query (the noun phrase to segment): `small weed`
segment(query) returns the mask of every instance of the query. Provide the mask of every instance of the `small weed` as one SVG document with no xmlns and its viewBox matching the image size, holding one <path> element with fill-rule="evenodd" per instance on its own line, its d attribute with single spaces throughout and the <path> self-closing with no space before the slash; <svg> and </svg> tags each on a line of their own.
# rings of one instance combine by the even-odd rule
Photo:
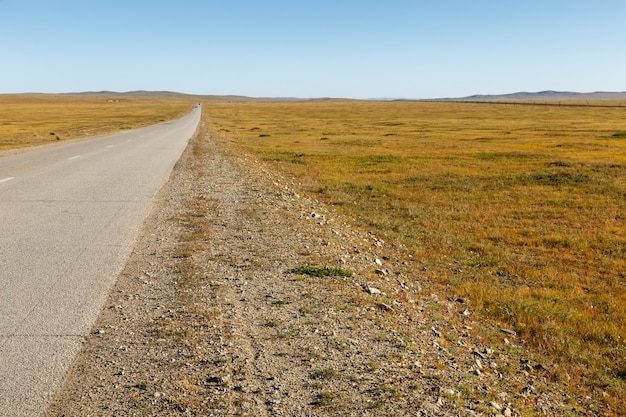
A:
<svg viewBox="0 0 626 417">
<path fill-rule="evenodd" d="M 462 385 L 458 387 L 458 389 L 461 394 L 465 396 L 468 396 L 472 395 L 473 391 L 472 386 Z"/>
<path fill-rule="evenodd" d="M 415 353 L 420 353 L 420 347 L 411 343 L 406 343 L 402 345 L 402 347 L 405 351 Z"/>
<path fill-rule="evenodd" d="M 378 342 L 379 343 L 387 342 L 390 340 L 389 336 L 385 333 L 379 333 L 374 337 L 374 341 Z"/>
<path fill-rule="evenodd" d="M 335 339 L 335 343 L 337 350 L 344 352 L 350 350 L 351 348 L 351 342 L 349 339 L 341 338 L 336 340 Z"/>
<path fill-rule="evenodd" d="M 300 334 L 301 330 L 300 328 L 295 327 L 284 331 L 279 331 L 279 332 L 276 337 L 279 339 L 289 339 L 297 336 Z"/>
<path fill-rule="evenodd" d="M 561 186 L 565 185 L 582 184 L 590 181 L 589 177 L 583 173 L 575 173 L 564 171 L 541 171 L 531 174 L 528 178 L 531 183 L 535 183 L 541 185 Z"/>
<path fill-rule="evenodd" d="M 381 363 L 376 361 L 369 361 L 366 365 L 366 372 L 371 373 L 375 372 L 381 369 Z"/>
<path fill-rule="evenodd" d="M 311 347 L 306 347 L 304 350 L 303 354 L 309 359 L 322 359 L 323 356 L 318 352 L 316 350 L 309 348 Z"/>
<path fill-rule="evenodd" d="M 353 272 L 339 268 L 323 267 L 317 267 L 309 265 L 305 265 L 293 269 L 288 272 L 303 275 L 307 275 L 317 277 L 339 276 L 342 277 L 351 277 Z"/>
<path fill-rule="evenodd" d="M 336 373 L 333 369 L 327 368 L 326 369 L 318 370 L 313 372 L 308 376 L 312 379 L 329 379 L 333 378 L 336 374 Z"/>
<path fill-rule="evenodd" d="M 322 391 L 316 398 L 316 399 L 313 403 L 313 405 L 322 406 L 328 406 L 336 399 L 337 395 L 333 393 L 326 391 Z"/>
<path fill-rule="evenodd" d="M 375 393 L 381 397 L 389 399 L 398 399 L 402 397 L 401 393 L 400 393 L 396 387 L 390 384 L 383 384 L 379 386 L 375 389 Z"/>
<path fill-rule="evenodd" d="M 185 329 L 183 330 L 177 331 L 173 334 L 176 336 L 180 338 L 188 338 L 192 334 L 191 330 L 187 329 Z"/>
<path fill-rule="evenodd" d="M 549 166 L 554 167 L 571 167 L 572 165 L 573 164 L 563 161 L 554 161 L 549 163 Z"/>
<path fill-rule="evenodd" d="M 136 383 L 135 388 L 141 389 L 139 390 L 145 391 L 149 388 L 149 384 L 146 382 L 141 382 L 137 384 Z"/>
</svg>

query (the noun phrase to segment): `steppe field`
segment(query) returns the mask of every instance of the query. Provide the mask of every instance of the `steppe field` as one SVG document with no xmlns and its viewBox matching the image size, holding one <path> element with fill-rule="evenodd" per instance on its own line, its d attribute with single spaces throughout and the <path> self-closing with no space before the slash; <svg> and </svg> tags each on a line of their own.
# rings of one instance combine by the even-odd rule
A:
<svg viewBox="0 0 626 417">
<path fill-rule="evenodd" d="M 570 106 L 433 102 L 375 102 L 322 100 L 309 102 L 215 103 L 205 106 L 205 113 L 216 140 L 232 143 L 295 180 L 302 191 L 330 205 L 415 259 L 416 268 L 439 284 L 451 299 L 463 298 L 486 320 L 497 321 L 519 333 L 531 347 L 546 356 L 546 361 L 562 366 L 562 378 L 581 385 L 615 392 L 618 398 L 626 396 L 626 148 L 626 108 L 604 102 Z M 503 334 L 491 334 L 492 339 L 501 339 Z"/>
<path fill-rule="evenodd" d="M 145 94 L 122 95 L 98 94 L 61 94 L 57 95 L 37 94 L 0 95 L 0 150 L 47 144 L 64 140 L 109 133 L 143 126 L 160 122 L 181 116 L 187 112 L 192 101 L 186 97 Z"/>
<path fill-rule="evenodd" d="M 256 101 L 202 100 L 197 97 L 119 97 L 94 96 L 0 95 L 0 150 L 35 145 L 136 127 L 175 118 L 189 111 L 194 102 L 203 101 L 205 123 L 218 145 L 234 148 L 294 181 L 296 191 L 330 205 L 358 228 L 372 232 L 396 249 L 399 257 L 413 260 L 409 264 L 451 301 L 462 300 L 479 318 L 515 332 L 528 346 L 558 370 L 560 381 L 571 386 L 573 396 L 606 391 L 617 409 L 623 409 L 620 399 L 626 398 L 626 142 L 626 108 L 607 101 L 563 106 L 541 104 L 425 102 L 375 102 L 340 100 L 284 101 Z M 506 334 L 494 331 L 481 336 L 500 345 Z"/>
</svg>

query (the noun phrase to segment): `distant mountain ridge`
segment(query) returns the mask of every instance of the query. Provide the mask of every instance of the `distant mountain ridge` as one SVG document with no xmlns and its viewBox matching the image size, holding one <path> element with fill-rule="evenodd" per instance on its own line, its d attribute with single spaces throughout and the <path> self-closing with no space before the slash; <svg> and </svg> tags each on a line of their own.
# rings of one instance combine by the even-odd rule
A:
<svg viewBox="0 0 626 417">
<path fill-rule="evenodd" d="M 461 98 L 451 99 L 443 99 L 441 100 L 482 101 L 527 101 L 546 100 L 555 101 L 576 100 L 580 101 L 589 100 L 626 100 L 626 92 L 602 92 L 602 91 L 586 93 L 562 91 L 546 90 L 538 92 L 520 92 L 498 95 L 474 95 Z"/>
<path fill-rule="evenodd" d="M 152 97 L 157 98 L 169 97 L 174 98 L 188 98 L 200 100 L 210 100 L 245 101 L 258 101 L 264 99 L 235 95 L 218 95 L 196 94 L 181 93 L 173 91 L 156 91 L 140 90 L 121 92 L 104 90 L 102 91 L 89 91 L 81 92 L 61 93 L 60 95 L 96 97 L 125 98 L 148 98 Z"/>
<path fill-rule="evenodd" d="M 153 91 L 141 90 L 122 92 L 110 91 L 106 90 L 104 91 L 92 91 L 68 93 L 62 93 L 67 95 L 88 96 L 100 96 L 123 97 L 139 97 L 143 98 L 148 97 L 164 97 L 187 98 L 192 98 L 202 100 L 217 100 L 240 101 L 297 101 L 312 100 L 293 97 L 254 97 L 235 95 L 224 95 L 190 94 L 171 91 Z"/>
<path fill-rule="evenodd" d="M 422 99 L 386 97 L 363 99 L 367 101 L 444 101 L 487 102 L 547 102 L 570 101 L 626 101 L 626 92 L 610 92 L 600 91 L 583 93 L 564 91 L 547 90 L 536 92 L 519 92 L 506 94 L 482 95 L 478 94 L 464 97 Z M 354 99 L 323 97 L 316 98 L 280 97 L 256 97 L 233 95 L 190 94 L 171 91 L 152 91 L 140 90 L 123 92 L 109 91 L 93 91 L 62 93 L 21 93 L 25 95 L 59 95 L 120 97 L 167 97 L 190 98 L 201 100 L 255 101 L 301 101 L 350 100 Z"/>
</svg>

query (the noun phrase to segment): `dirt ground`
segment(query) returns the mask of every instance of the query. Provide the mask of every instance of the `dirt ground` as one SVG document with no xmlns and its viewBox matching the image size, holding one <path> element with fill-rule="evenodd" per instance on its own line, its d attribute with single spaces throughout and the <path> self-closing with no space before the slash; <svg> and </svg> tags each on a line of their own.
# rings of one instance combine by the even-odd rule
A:
<svg viewBox="0 0 626 417">
<path fill-rule="evenodd" d="M 480 323 L 464 300 L 437 292 L 426 270 L 399 248 L 351 225 L 351 221 L 311 199 L 298 195 L 292 180 L 282 178 L 257 161 L 213 139 L 204 123 L 162 189 L 129 261 L 46 415 L 53 416 L 342 416 L 611 415 L 598 399 L 568 392 L 558 365 L 539 363 L 512 331 Z M 497 335 L 498 344 L 487 345 L 485 334 Z"/>
</svg>

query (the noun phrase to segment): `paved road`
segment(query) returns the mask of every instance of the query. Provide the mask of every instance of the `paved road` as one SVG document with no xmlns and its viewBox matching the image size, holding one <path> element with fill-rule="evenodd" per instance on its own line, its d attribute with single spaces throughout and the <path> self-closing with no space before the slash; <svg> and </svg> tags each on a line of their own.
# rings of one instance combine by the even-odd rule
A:
<svg viewBox="0 0 626 417">
<path fill-rule="evenodd" d="M 0 416 L 38 416 L 42 414 L 96 318 L 111 288 L 129 256 L 141 226 L 152 206 L 154 196 L 166 181 L 172 169 L 198 125 L 201 111 L 199 107 L 186 116 L 173 122 L 85 141 L 76 142 L 0 158 Z"/>
</svg>

